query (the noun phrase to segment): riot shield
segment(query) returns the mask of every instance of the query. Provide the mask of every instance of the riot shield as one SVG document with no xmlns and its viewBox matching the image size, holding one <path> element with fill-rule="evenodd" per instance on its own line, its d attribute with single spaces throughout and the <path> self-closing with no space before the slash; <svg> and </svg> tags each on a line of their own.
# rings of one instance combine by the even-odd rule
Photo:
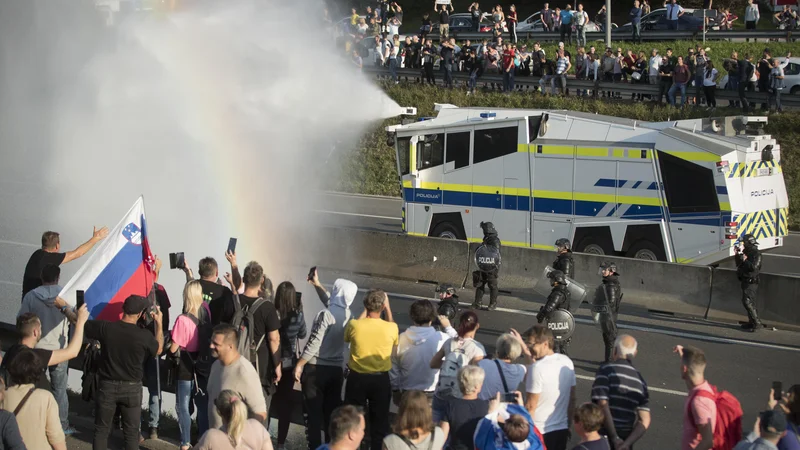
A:
<svg viewBox="0 0 800 450">
<path fill-rule="evenodd" d="M 557 309 L 548 316 L 546 320 L 547 327 L 552 331 L 556 341 L 565 341 L 571 337 L 575 330 L 575 321 L 573 316 L 567 309 Z"/>
<path fill-rule="evenodd" d="M 475 250 L 475 262 L 478 269 L 484 272 L 491 272 L 499 269 L 501 261 L 501 257 L 499 249 L 496 247 L 483 244 Z"/>
<path fill-rule="evenodd" d="M 567 288 L 570 293 L 570 312 L 574 314 L 578 309 L 581 303 L 587 300 L 587 296 L 588 294 L 585 286 L 566 276 Z M 539 294 L 548 297 L 552 289 L 550 280 L 547 275 L 554 270 L 551 266 L 546 266 L 540 278 L 535 281 L 534 287 L 534 291 Z"/>
</svg>

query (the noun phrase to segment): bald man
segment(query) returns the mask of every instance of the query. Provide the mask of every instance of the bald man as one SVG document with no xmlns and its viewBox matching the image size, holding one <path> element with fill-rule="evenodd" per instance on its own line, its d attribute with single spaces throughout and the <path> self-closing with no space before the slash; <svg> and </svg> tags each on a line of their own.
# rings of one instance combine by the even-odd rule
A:
<svg viewBox="0 0 800 450">
<path fill-rule="evenodd" d="M 592 401 L 600 406 L 604 412 L 604 433 L 613 444 L 613 448 L 621 448 L 632 449 L 634 443 L 640 439 L 645 433 L 650 424 L 649 395 L 646 383 L 637 369 L 633 366 L 632 361 L 637 353 L 638 342 L 631 336 L 624 334 L 616 338 L 611 360 L 599 366 L 592 389 Z"/>
</svg>

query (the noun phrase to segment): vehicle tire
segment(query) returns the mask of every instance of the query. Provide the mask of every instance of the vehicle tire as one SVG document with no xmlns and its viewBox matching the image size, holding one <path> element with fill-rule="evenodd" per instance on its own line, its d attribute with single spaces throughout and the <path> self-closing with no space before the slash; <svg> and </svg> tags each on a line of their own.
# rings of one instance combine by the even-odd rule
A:
<svg viewBox="0 0 800 450">
<path fill-rule="evenodd" d="M 431 235 L 433 237 L 437 237 L 446 239 L 465 240 L 464 238 L 460 237 L 459 233 L 455 226 L 448 222 L 442 222 L 436 226 Z"/>
<path fill-rule="evenodd" d="M 591 236 L 587 236 L 579 243 L 575 250 L 576 252 L 583 253 L 598 255 L 605 255 L 610 253 L 598 240 Z"/>
<path fill-rule="evenodd" d="M 800 95 L 800 85 L 796 86 L 793 86 L 790 91 L 791 95 Z"/>
<path fill-rule="evenodd" d="M 653 261 L 666 261 L 666 257 L 663 250 L 658 248 L 657 246 L 649 241 L 641 240 L 632 245 L 626 254 L 626 257 L 631 258 Z"/>
</svg>

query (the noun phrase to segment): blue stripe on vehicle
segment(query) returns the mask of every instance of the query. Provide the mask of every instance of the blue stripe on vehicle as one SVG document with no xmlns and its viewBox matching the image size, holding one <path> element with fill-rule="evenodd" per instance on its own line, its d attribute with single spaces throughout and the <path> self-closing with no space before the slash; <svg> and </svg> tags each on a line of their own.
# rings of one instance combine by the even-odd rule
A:
<svg viewBox="0 0 800 450">
<path fill-rule="evenodd" d="M 641 183 L 642 185 L 642 181 L 637 181 L 632 187 L 632 189 L 636 189 L 638 188 Z"/>
<path fill-rule="evenodd" d="M 611 209 L 609 213 L 605 215 L 608 217 L 613 216 L 613 215 L 619 206 L 619 204 L 615 204 Z"/>
<path fill-rule="evenodd" d="M 472 193 L 468 192 L 450 191 L 444 191 L 443 203 L 448 205 L 467 206 L 472 206 Z"/>
<path fill-rule="evenodd" d="M 649 186 L 648 185 L 647 190 L 657 190 L 657 183 L 655 182 L 651 182 Z"/>
<path fill-rule="evenodd" d="M 472 193 L 472 207 L 481 207 L 488 208 L 501 209 L 501 194 L 492 194 Z"/>
<path fill-rule="evenodd" d="M 572 214 L 572 207 L 573 201 L 571 200 L 543 198 L 534 198 L 533 203 L 533 212 L 563 214 Z"/>
<path fill-rule="evenodd" d="M 525 196 L 521 196 L 519 197 L 518 198 L 518 210 L 523 211 L 530 211 L 530 197 Z"/>
<path fill-rule="evenodd" d="M 575 215 L 584 216 L 595 216 L 606 206 L 607 202 L 581 201 L 575 201 Z"/>
<path fill-rule="evenodd" d="M 608 179 L 602 178 L 596 182 L 594 186 L 597 187 L 609 187 L 613 188 L 616 187 L 616 180 L 612 179 Z"/>
<path fill-rule="evenodd" d="M 414 189 L 414 201 L 418 203 L 442 204 L 442 190 L 418 189 Z"/>
<path fill-rule="evenodd" d="M 627 209 L 623 215 L 623 217 L 632 217 L 662 215 L 662 208 L 658 206 L 641 205 L 637 205 L 633 204 Z"/>
<path fill-rule="evenodd" d="M 716 186 L 716 190 L 718 195 L 727 195 L 728 193 L 727 187 L 725 186 Z"/>
</svg>

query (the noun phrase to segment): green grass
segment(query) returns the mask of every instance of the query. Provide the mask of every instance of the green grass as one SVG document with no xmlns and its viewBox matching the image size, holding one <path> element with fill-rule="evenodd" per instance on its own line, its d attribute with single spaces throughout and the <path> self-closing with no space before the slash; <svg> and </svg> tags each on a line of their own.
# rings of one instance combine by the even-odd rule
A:
<svg viewBox="0 0 800 450">
<path fill-rule="evenodd" d="M 386 93 L 400 105 L 417 107 L 419 116 L 435 116 L 434 103 L 449 103 L 464 107 L 560 109 L 588 112 L 647 121 L 659 121 L 703 117 L 704 111 L 691 109 L 681 110 L 669 107 L 655 107 L 648 103 L 628 103 L 567 97 L 543 97 L 539 95 L 505 95 L 498 93 L 481 93 L 467 97 L 463 90 L 445 90 L 434 87 L 405 84 L 383 86 Z M 394 149 L 387 146 L 384 128 L 389 125 L 400 123 L 397 117 L 382 122 L 363 135 L 353 150 L 353 157 L 343 158 L 342 177 L 334 188 L 347 192 L 380 195 L 400 196 L 400 190 L 396 166 Z M 774 136 L 781 146 L 783 171 L 790 202 L 790 228 L 797 229 L 800 225 L 800 182 L 797 178 L 800 173 L 800 112 L 788 112 L 770 116 L 766 132 Z M 719 107 L 716 115 L 738 115 L 740 110 Z"/>
</svg>

